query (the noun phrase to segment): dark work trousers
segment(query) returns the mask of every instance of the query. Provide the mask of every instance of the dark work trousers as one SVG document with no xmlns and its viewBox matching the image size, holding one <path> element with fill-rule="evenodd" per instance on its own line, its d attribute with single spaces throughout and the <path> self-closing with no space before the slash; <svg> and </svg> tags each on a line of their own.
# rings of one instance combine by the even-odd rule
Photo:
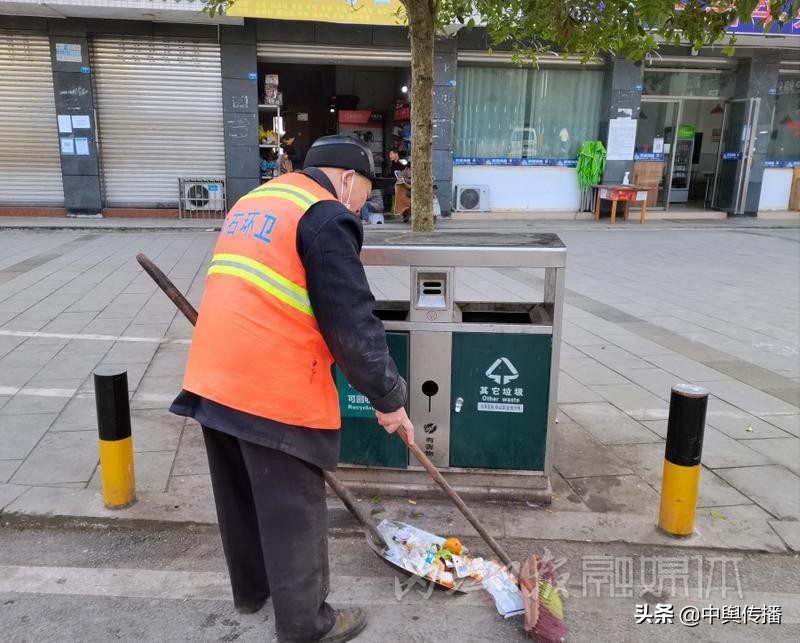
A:
<svg viewBox="0 0 800 643">
<path fill-rule="evenodd" d="M 220 530 L 236 606 L 258 604 L 271 594 L 276 620 L 276 630 L 281 643 L 295 643 L 318 640 L 333 627 L 335 616 L 333 608 L 325 602 L 328 593 L 329 577 L 327 538 L 327 511 L 325 485 L 321 469 L 283 452 L 248 442 L 204 426 L 203 430 Z"/>
</svg>

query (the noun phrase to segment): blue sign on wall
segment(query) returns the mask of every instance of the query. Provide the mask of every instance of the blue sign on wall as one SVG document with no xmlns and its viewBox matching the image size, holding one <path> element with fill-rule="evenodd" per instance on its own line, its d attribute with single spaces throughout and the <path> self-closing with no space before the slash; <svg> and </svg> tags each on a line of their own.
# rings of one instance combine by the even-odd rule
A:
<svg viewBox="0 0 800 643">
<path fill-rule="evenodd" d="M 577 159 L 530 158 L 525 159 L 511 158 L 479 157 L 454 157 L 453 164 L 457 166 L 507 166 L 511 167 L 515 166 L 530 167 L 577 167 Z"/>
<path fill-rule="evenodd" d="M 661 153 L 635 153 L 634 160 L 651 161 L 665 161 L 665 154 Z"/>
</svg>

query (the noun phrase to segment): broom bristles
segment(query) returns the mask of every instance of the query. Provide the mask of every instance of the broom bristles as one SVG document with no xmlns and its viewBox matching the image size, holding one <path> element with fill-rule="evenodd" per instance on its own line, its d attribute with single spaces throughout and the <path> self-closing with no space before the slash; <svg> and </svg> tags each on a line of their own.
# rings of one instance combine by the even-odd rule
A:
<svg viewBox="0 0 800 643">
<path fill-rule="evenodd" d="M 540 643 L 561 643 L 566 640 L 566 627 L 563 616 L 563 605 L 556 584 L 555 570 L 550 562 L 536 558 L 536 563 L 539 591 L 538 617 L 530 636 Z"/>
</svg>

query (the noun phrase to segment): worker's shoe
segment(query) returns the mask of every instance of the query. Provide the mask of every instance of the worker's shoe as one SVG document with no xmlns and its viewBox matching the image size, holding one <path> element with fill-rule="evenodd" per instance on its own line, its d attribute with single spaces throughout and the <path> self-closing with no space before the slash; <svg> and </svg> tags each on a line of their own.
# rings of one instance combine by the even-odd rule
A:
<svg viewBox="0 0 800 643">
<path fill-rule="evenodd" d="M 354 638 L 363 631 L 367 623 L 366 613 L 360 608 L 343 608 L 335 611 L 336 617 L 335 623 L 331 630 L 320 640 L 320 643 L 343 643 Z"/>
</svg>

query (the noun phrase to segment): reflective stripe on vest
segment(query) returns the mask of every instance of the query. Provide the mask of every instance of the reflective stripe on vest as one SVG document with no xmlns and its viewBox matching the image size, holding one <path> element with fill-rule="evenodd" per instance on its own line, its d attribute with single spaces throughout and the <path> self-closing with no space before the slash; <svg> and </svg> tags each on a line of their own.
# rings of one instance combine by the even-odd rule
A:
<svg viewBox="0 0 800 643">
<path fill-rule="evenodd" d="M 267 183 L 262 186 L 253 190 L 239 199 L 240 201 L 263 197 L 268 197 L 285 199 L 306 210 L 320 200 L 317 197 L 309 192 L 296 186 L 283 184 L 277 185 Z"/>
<path fill-rule="evenodd" d="M 265 265 L 252 259 L 241 255 L 221 253 L 213 256 L 212 262 L 207 275 L 218 274 L 223 274 L 240 278 L 256 286 L 264 292 L 274 297 L 313 318 L 314 314 L 309 297 L 308 291 Z"/>
</svg>

